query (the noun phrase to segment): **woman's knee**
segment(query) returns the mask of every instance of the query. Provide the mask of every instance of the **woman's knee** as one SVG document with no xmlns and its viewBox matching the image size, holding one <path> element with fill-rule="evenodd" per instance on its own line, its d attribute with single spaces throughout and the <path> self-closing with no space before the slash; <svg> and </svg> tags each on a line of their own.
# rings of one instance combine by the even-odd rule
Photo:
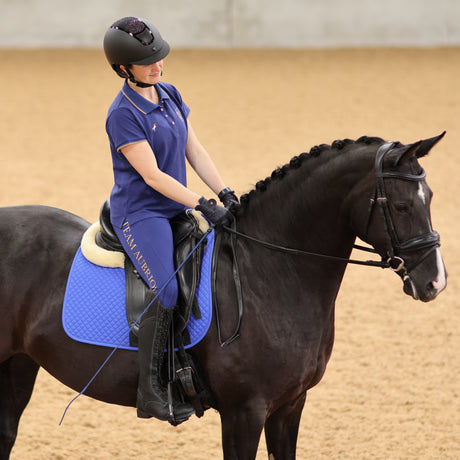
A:
<svg viewBox="0 0 460 460">
<path fill-rule="evenodd" d="M 162 305 L 166 308 L 173 308 L 177 304 L 178 294 L 178 285 L 177 281 L 174 276 L 163 288 L 159 293 L 158 297 Z"/>
</svg>

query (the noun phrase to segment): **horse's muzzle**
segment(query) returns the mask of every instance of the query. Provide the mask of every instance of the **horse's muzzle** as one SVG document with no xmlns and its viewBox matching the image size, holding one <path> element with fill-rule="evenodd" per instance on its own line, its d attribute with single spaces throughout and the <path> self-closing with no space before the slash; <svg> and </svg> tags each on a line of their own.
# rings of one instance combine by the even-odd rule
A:
<svg viewBox="0 0 460 460">
<path fill-rule="evenodd" d="M 444 264 L 442 260 L 441 254 L 439 249 L 436 249 L 436 256 L 437 276 L 436 280 L 432 280 L 424 283 L 416 281 L 415 277 L 411 277 L 411 274 L 407 274 L 402 277 L 404 286 L 403 289 L 405 293 L 411 296 L 416 300 L 420 300 L 424 302 L 428 302 L 433 300 L 447 287 L 447 275 Z"/>
</svg>

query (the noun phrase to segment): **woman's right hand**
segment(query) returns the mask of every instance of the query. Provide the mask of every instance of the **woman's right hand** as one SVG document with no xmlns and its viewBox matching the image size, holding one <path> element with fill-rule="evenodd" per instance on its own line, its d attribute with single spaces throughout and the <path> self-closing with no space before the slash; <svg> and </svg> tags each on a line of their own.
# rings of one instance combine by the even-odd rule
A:
<svg viewBox="0 0 460 460">
<path fill-rule="evenodd" d="M 203 196 L 199 200 L 199 204 L 194 208 L 199 211 L 216 227 L 229 226 L 233 222 L 234 218 L 231 212 L 223 206 L 219 206 L 214 199 L 206 200 Z"/>
<path fill-rule="evenodd" d="M 235 192 L 228 187 L 225 187 L 218 195 L 218 197 L 223 204 L 225 208 L 230 209 L 237 207 L 239 204 L 238 198 L 236 197 Z"/>
</svg>

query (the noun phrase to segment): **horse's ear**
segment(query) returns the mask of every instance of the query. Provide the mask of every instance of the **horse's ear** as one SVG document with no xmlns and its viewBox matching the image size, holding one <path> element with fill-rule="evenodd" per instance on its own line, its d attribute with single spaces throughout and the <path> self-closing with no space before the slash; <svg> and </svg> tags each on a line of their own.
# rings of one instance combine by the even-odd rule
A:
<svg viewBox="0 0 460 460">
<path fill-rule="evenodd" d="M 414 154 L 418 159 L 428 154 L 431 149 L 435 145 L 443 138 L 447 131 L 445 131 L 438 136 L 432 138 L 419 141 L 415 143 L 404 146 L 396 150 L 393 157 L 393 166 L 396 167 L 404 163 L 410 159 Z"/>
<path fill-rule="evenodd" d="M 429 153 L 433 146 L 437 144 L 444 136 L 447 132 L 445 130 L 443 133 L 435 137 L 428 139 L 422 141 L 415 154 L 417 158 L 420 158 L 424 156 Z"/>
<path fill-rule="evenodd" d="M 391 164 L 393 167 L 397 167 L 403 164 L 409 160 L 409 159 L 415 155 L 420 146 L 423 141 L 419 141 L 415 143 L 407 145 L 397 148 L 392 152 L 390 153 L 389 157 L 391 160 Z"/>
</svg>

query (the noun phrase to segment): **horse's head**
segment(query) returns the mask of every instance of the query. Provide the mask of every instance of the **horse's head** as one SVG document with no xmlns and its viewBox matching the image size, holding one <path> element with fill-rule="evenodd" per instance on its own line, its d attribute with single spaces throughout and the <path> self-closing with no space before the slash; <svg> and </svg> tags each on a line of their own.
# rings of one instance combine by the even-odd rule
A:
<svg viewBox="0 0 460 460">
<path fill-rule="evenodd" d="M 426 302 L 434 299 L 446 286 L 446 273 L 439 247 L 439 236 L 432 228 L 430 210 L 432 193 L 425 180 L 425 172 L 417 160 L 427 154 L 431 149 L 446 133 L 439 136 L 412 144 L 386 143 L 380 146 L 375 156 L 375 169 L 363 182 L 359 197 L 355 195 L 356 203 L 352 212 L 353 223 L 359 237 L 373 246 L 384 259 L 390 263 L 391 267 L 403 280 L 405 293 Z"/>
</svg>

